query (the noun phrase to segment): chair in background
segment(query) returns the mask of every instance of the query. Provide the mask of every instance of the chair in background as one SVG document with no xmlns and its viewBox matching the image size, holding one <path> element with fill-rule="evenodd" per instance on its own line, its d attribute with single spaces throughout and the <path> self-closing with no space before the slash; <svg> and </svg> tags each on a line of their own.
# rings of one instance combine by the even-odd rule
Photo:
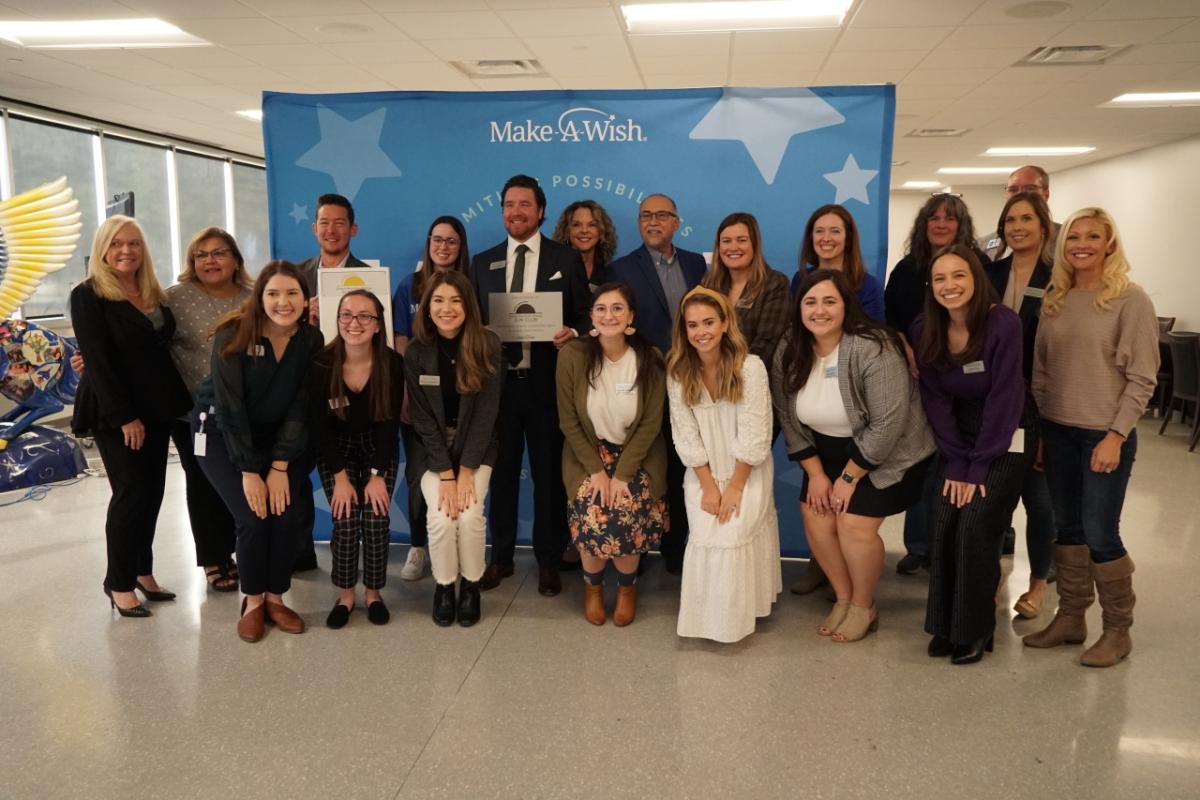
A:
<svg viewBox="0 0 1200 800">
<path fill-rule="evenodd" d="M 1176 317 L 1162 317 L 1157 317 L 1159 336 L 1160 366 L 1158 371 L 1155 392 L 1150 401 L 1150 407 L 1155 409 L 1159 417 L 1164 417 L 1171 398 L 1172 380 L 1171 355 L 1166 338 L 1166 334 L 1171 331 L 1176 321 Z"/>
<path fill-rule="evenodd" d="M 1160 334 L 1164 334 L 1171 331 L 1176 321 L 1176 317 L 1163 317 L 1159 316 L 1157 318 Z"/>
<path fill-rule="evenodd" d="M 1193 332 L 1168 332 L 1164 334 L 1167 341 L 1172 363 L 1171 394 L 1159 433 L 1163 434 L 1176 408 L 1180 409 L 1182 422 L 1186 425 L 1190 406 L 1193 422 L 1193 429 L 1189 441 L 1189 450 L 1194 449 L 1200 430 L 1200 334 Z"/>
</svg>

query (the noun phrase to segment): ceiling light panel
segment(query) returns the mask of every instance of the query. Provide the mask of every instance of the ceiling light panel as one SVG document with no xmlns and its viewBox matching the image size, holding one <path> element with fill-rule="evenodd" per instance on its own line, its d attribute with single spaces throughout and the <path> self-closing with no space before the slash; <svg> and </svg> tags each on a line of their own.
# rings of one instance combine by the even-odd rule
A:
<svg viewBox="0 0 1200 800">
<path fill-rule="evenodd" d="M 1191 106 L 1200 105 L 1200 91 L 1192 91 L 1188 92 L 1162 92 L 1128 93 L 1115 97 L 1103 106 L 1114 107 L 1158 107 Z"/>
<path fill-rule="evenodd" d="M 745 2 L 701 2 L 622 5 L 621 9 L 628 32 L 638 34 L 770 30 L 813 28 L 834 28 L 840 25 L 853 0 L 749 0 Z"/>
<path fill-rule="evenodd" d="M 153 18 L 132 19 L 70 20 L 48 21 L 0 21 L 0 39 L 24 47 L 35 49 L 62 49 L 151 48 L 207 46 L 210 42 L 187 33 L 167 22 Z"/>
</svg>

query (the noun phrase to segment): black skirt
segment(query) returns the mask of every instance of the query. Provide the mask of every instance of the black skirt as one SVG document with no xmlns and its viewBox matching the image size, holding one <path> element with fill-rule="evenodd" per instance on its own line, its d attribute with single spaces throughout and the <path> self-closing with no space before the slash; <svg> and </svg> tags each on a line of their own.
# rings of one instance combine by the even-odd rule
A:
<svg viewBox="0 0 1200 800">
<path fill-rule="evenodd" d="M 847 512 L 862 516 L 881 518 L 903 512 L 916 503 L 919 498 L 925 475 L 934 459 L 933 455 L 911 466 L 904 474 L 900 481 L 884 489 L 879 489 L 873 484 L 869 473 L 859 481 L 852 496 Z M 851 438 L 830 437 L 813 430 L 814 444 L 824 472 L 831 481 L 839 481 L 849 459 Z M 801 497 L 802 503 L 807 496 L 808 474 L 802 470 Z"/>
</svg>

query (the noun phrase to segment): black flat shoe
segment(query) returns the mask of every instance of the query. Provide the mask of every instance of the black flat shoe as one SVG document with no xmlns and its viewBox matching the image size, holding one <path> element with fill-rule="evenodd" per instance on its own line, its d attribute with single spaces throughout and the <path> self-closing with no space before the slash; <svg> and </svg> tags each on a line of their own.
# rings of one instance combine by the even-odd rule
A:
<svg viewBox="0 0 1200 800">
<path fill-rule="evenodd" d="M 340 629 L 348 623 L 352 609 L 338 602 L 329 613 L 326 620 L 327 627 L 335 630 Z"/>
<path fill-rule="evenodd" d="M 994 644 L 994 635 L 989 635 L 988 637 L 968 645 L 954 645 L 951 655 L 950 663 L 956 665 L 963 665 L 976 663 L 982 660 L 985 651 L 992 652 Z"/>
<path fill-rule="evenodd" d="M 103 588 L 104 593 L 110 600 L 110 607 L 118 612 L 121 617 L 130 618 L 146 618 L 152 616 L 152 612 L 142 604 L 140 604 L 128 609 L 118 606 L 112 596 L 112 592 L 107 588 Z"/>
<path fill-rule="evenodd" d="M 464 578 L 461 581 L 457 612 L 458 623 L 464 627 L 472 626 L 480 619 L 481 611 L 480 591 L 478 583 L 469 581 Z"/>
<path fill-rule="evenodd" d="M 937 658 L 951 655 L 954 647 L 948 638 L 940 636 L 933 636 L 928 645 L 927 652 L 930 657 Z"/>
<path fill-rule="evenodd" d="M 138 580 L 136 584 L 138 590 L 143 593 L 147 600 L 154 601 L 172 601 L 176 599 L 176 594 L 161 588 L 158 590 L 151 590 L 147 588 Z"/>
<path fill-rule="evenodd" d="M 435 591 L 432 618 L 437 625 L 444 627 L 450 626 L 455 621 L 456 607 L 455 584 L 446 585 L 436 584 Z"/>
<path fill-rule="evenodd" d="M 384 625 L 388 623 L 390 619 L 390 612 L 382 600 L 377 600 L 368 604 L 367 611 L 368 620 L 373 624 L 378 625 Z"/>
</svg>

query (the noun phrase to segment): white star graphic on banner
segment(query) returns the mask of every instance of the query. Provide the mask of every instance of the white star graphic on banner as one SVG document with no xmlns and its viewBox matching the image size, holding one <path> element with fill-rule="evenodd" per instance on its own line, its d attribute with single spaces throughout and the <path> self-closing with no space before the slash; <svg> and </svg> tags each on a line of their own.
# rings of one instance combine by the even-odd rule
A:
<svg viewBox="0 0 1200 800">
<path fill-rule="evenodd" d="M 824 174 L 824 178 L 836 187 L 836 194 L 835 203 L 841 204 L 850 199 L 860 200 L 865 205 L 870 205 L 868 185 L 878 174 L 878 170 L 869 170 L 861 169 L 852 154 L 849 154 L 841 171 Z"/>
<path fill-rule="evenodd" d="M 760 89 L 724 89 L 722 96 L 688 135 L 692 140 L 736 140 L 742 142 L 767 184 L 773 184 L 791 138 L 796 135 L 844 123 L 846 118 L 819 96 L 807 89 L 782 90 Z"/>
<path fill-rule="evenodd" d="M 295 224 L 299 224 L 307 218 L 307 206 L 301 206 L 295 203 L 293 203 L 291 212 L 287 215 L 294 219 Z"/>
<path fill-rule="evenodd" d="M 398 177 L 403 173 L 379 145 L 386 109 L 381 108 L 352 121 L 347 120 L 329 108 L 317 107 L 321 139 L 295 162 L 297 166 L 330 175 L 338 192 L 353 201 L 365 180 L 372 178 Z"/>
</svg>

